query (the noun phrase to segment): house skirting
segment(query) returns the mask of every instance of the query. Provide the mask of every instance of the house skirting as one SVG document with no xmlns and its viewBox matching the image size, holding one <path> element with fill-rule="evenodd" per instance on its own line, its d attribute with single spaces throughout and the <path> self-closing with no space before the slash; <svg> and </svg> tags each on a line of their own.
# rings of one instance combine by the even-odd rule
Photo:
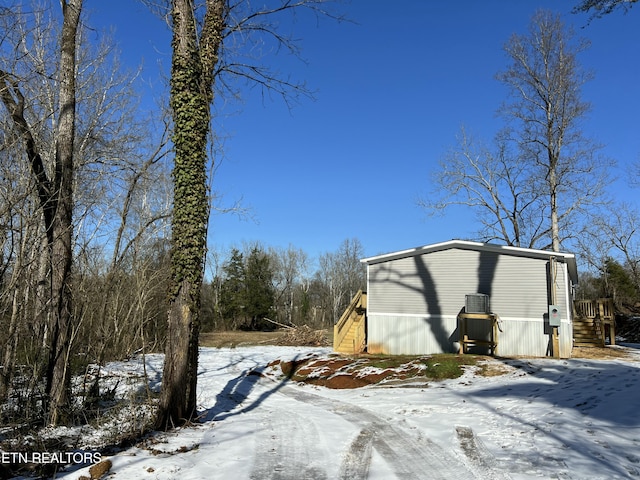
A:
<svg viewBox="0 0 640 480">
<path fill-rule="evenodd" d="M 459 333 L 457 316 L 438 316 L 399 314 L 386 314 L 367 312 L 367 349 L 369 353 L 401 354 L 416 355 L 442 353 L 457 353 L 459 349 Z M 498 335 L 497 355 L 510 357 L 517 356 L 531 356 L 542 357 L 551 355 L 551 343 L 550 328 L 541 315 L 541 319 L 521 318 L 500 318 Z M 559 331 L 560 357 L 570 358 L 573 342 L 572 324 L 563 318 Z M 488 335 L 490 326 L 479 324 L 471 327 L 470 334 L 479 336 Z M 488 348 L 478 347 L 473 353 L 487 353 Z"/>
</svg>

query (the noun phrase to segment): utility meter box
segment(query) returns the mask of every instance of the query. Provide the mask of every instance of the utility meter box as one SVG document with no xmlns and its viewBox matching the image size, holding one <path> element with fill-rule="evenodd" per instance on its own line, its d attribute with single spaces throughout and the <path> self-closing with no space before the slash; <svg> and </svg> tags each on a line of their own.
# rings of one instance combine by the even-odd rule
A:
<svg viewBox="0 0 640 480">
<path fill-rule="evenodd" d="M 561 322 L 560 309 L 560 307 L 556 305 L 549 305 L 548 315 L 549 321 L 549 325 L 553 327 L 559 327 Z"/>
</svg>

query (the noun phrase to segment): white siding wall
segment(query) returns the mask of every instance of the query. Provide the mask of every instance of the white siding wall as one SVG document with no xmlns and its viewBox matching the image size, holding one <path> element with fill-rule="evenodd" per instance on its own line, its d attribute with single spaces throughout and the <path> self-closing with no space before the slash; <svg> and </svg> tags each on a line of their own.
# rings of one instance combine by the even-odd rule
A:
<svg viewBox="0 0 640 480">
<path fill-rule="evenodd" d="M 457 353 L 459 346 L 457 337 L 453 338 L 451 332 L 456 331 L 457 325 L 456 317 L 431 319 L 427 316 L 385 315 L 378 314 L 367 315 L 367 322 L 368 350 L 372 353 L 384 353 L 397 355 L 406 354 Z"/>
<path fill-rule="evenodd" d="M 368 344 L 374 349 L 393 354 L 455 352 L 458 348 L 457 315 L 464 306 L 465 294 L 482 293 L 490 295 L 490 309 L 500 317 L 502 330 L 499 334 L 498 353 L 506 356 L 525 355 L 546 356 L 549 345 L 549 329 L 543 318 L 548 311 L 547 260 L 462 249 L 450 249 L 368 265 Z M 570 305 L 566 285 L 566 268 L 559 264 L 556 281 L 557 287 L 557 303 L 561 307 L 562 325 L 560 329 L 561 356 L 570 357 L 572 342 L 572 330 L 567 311 Z"/>
<path fill-rule="evenodd" d="M 368 332 L 368 348 L 371 353 L 382 353 L 398 355 L 407 354 L 457 353 L 459 349 L 456 318 L 445 318 L 431 319 L 426 316 L 389 315 L 371 314 L 367 318 Z M 502 331 L 498 331 L 498 342 L 497 355 L 508 356 L 550 356 L 549 334 L 544 332 L 543 321 L 520 320 L 508 319 L 501 322 Z M 566 358 L 570 356 L 572 345 L 572 332 L 570 322 L 563 321 L 559 331 L 561 357 Z M 450 336 L 439 335 L 438 330 L 431 327 L 435 324 L 447 332 L 453 332 Z M 486 353 L 485 349 L 477 352 Z"/>
</svg>

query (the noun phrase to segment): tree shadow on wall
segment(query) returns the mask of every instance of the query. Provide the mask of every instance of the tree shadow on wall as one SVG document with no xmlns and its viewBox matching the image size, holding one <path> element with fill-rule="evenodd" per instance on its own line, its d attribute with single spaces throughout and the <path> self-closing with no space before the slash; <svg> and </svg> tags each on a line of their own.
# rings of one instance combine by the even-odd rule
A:
<svg viewBox="0 0 640 480">
<path fill-rule="evenodd" d="M 413 259 L 416 271 L 409 273 L 402 273 L 390 265 L 380 267 L 376 274 L 376 281 L 393 283 L 405 290 L 418 293 L 425 302 L 428 318 L 424 321 L 431 331 L 435 341 L 442 352 L 453 352 L 457 351 L 453 343 L 460 341 L 458 325 L 451 331 L 445 324 L 443 315 L 456 315 L 464 306 L 465 298 L 461 294 L 460 305 L 453 311 L 445 311 L 441 300 L 441 296 L 444 283 L 432 275 L 424 255 L 415 255 Z M 458 281 L 464 285 L 469 281 L 467 289 L 469 294 L 476 293 L 485 294 L 492 298 L 496 270 L 500 255 L 494 252 L 479 251 L 480 256 L 476 271 L 470 274 L 470 279 L 461 277 Z M 457 272 L 449 272 L 454 278 Z M 487 326 L 490 332 L 491 324 Z"/>
<path fill-rule="evenodd" d="M 442 312 L 436 285 L 430 272 L 421 255 L 416 255 L 414 259 L 417 273 L 422 281 L 422 294 L 427 304 L 427 309 L 429 316 L 427 322 L 436 341 L 444 353 L 453 350 L 453 343 L 459 334 L 455 331 L 450 335 L 443 323 Z"/>
</svg>

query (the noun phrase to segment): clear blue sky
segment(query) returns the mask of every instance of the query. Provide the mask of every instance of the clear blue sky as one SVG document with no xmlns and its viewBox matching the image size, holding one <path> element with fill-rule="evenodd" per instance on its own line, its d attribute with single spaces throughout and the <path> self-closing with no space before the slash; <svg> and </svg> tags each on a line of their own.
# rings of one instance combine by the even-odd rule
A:
<svg viewBox="0 0 640 480">
<path fill-rule="evenodd" d="M 213 215 L 210 224 L 210 247 L 224 248 L 257 239 L 267 246 L 284 247 L 291 244 L 313 255 L 336 250 L 343 239 L 357 237 L 363 244 L 367 256 L 473 235 L 477 227 L 470 212 L 453 210 L 444 218 L 428 218 L 414 201 L 429 189 L 429 173 L 454 140 L 461 126 L 489 142 L 501 125 L 494 114 L 507 92 L 493 77 L 508 64 L 502 47 L 513 32 L 524 33 L 535 10 L 542 7 L 560 13 L 567 24 L 574 25 L 578 35 L 590 39 L 592 46 L 581 58 L 583 66 L 593 70 L 596 78 L 584 88 L 583 99 L 592 103 L 593 109 L 583 131 L 606 146 L 602 153 L 618 161 L 621 167 L 640 158 L 640 6 L 626 15 L 615 14 L 587 23 L 587 16 L 569 13 L 578 0 L 463 0 L 452 2 L 417 0 L 354 0 L 339 7 L 354 23 L 319 22 L 302 18 L 292 27 L 300 39 L 306 64 L 284 56 L 270 58 L 278 70 L 304 80 L 317 92 L 315 101 L 304 100 L 290 112 L 278 99 L 263 101 L 257 91 L 245 92 L 242 104 L 231 104 L 217 121 L 226 136 L 223 161 L 214 183 L 215 190 L 224 194 L 227 205 L 242 197 L 244 206 L 251 208 L 255 221 L 241 220 L 231 215 Z M 130 66 L 144 61 L 144 77 L 160 92 L 157 65 L 162 62 L 166 74 L 170 64 L 169 28 L 146 11 L 144 6 L 133 0 L 87 1 L 93 26 L 112 25 L 126 61 Z M 637 202 L 638 191 L 629 190 L 622 179 L 613 189 L 618 197 Z"/>
</svg>

